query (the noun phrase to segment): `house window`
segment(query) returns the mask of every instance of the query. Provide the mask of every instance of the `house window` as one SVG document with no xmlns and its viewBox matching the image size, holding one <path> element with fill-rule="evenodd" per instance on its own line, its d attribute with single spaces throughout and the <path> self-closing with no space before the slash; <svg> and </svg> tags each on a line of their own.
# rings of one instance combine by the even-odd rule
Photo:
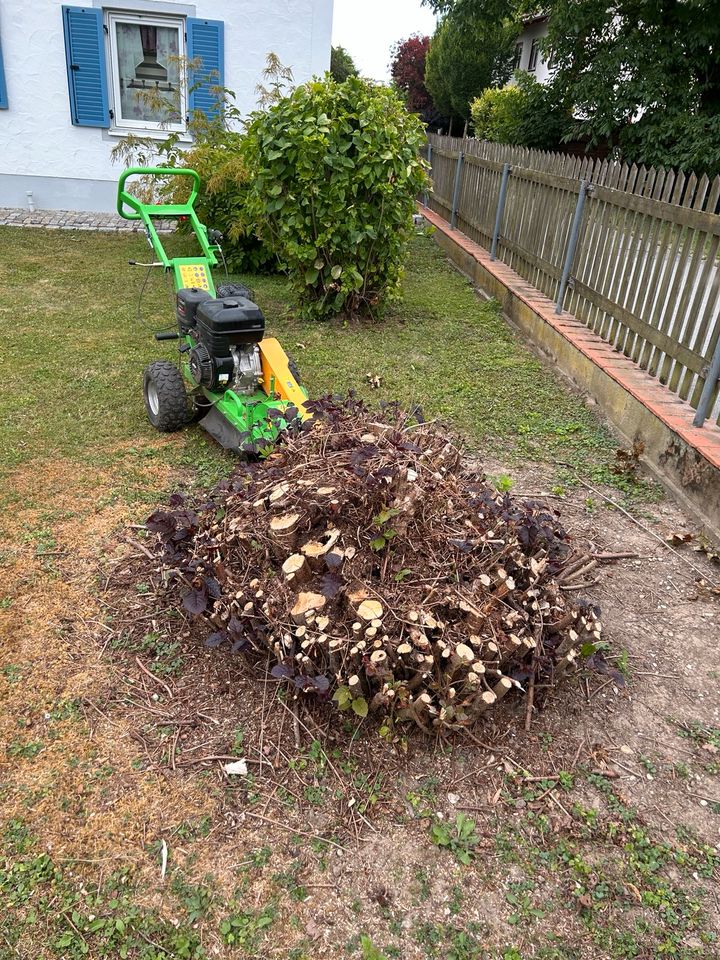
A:
<svg viewBox="0 0 720 960">
<path fill-rule="evenodd" d="M 535 72 L 537 67 L 539 52 L 539 44 L 540 42 L 537 38 L 532 41 L 528 64 L 528 72 Z"/>
<path fill-rule="evenodd" d="M 513 65 L 513 70 L 519 69 L 521 65 L 524 44 L 523 42 L 519 42 L 515 44 L 515 49 Z"/>
<path fill-rule="evenodd" d="M 181 65 L 184 55 L 184 21 L 180 18 L 114 13 L 109 13 L 107 19 L 109 51 L 109 66 L 115 127 L 148 130 L 184 131 L 186 110 L 184 85 L 181 81 Z"/>
</svg>

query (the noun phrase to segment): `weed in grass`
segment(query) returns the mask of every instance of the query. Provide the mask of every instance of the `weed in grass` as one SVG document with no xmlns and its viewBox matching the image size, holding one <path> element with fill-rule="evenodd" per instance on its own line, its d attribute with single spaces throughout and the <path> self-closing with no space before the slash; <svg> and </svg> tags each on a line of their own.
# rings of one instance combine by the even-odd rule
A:
<svg viewBox="0 0 720 960">
<path fill-rule="evenodd" d="M 194 931 L 181 923 L 174 925 L 136 904 L 136 891 L 125 874 L 114 874 L 91 892 L 77 885 L 57 867 L 47 853 L 34 856 L 15 856 L 0 863 L 0 893 L 3 903 L 12 909 L 0 913 L 0 938 L 12 946 L 22 941 L 31 932 L 42 926 L 44 943 L 63 960 L 78 960 L 90 956 L 103 960 L 130 957 L 140 960 L 156 960 L 161 956 L 169 956 L 182 960 L 200 960 L 206 956 Z M 24 836 L 21 849 L 28 854 L 28 841 Z"/>
<path fill-rule="evenodd" d="M 514 487 L 514 482 L 511 477 L 506 474 L 501 474 L 496 477 L 489 477 L 488 479 L 498 492 L 503 493 L 507 493 Z"/>
<path fill-rule="evenodd" d="M 274 905 L 267 905 L 259 910 L 238 910 L 225 917 L 220 923 L 218 929 L 223 942 L 227 945 L 238 949 L 249 955 L 253 955 L 274 921 L 276 913 Z"/>
<path fill-rule="evenodd" d="M 680 723 L 670 718 L 668 718 L 673 725 L 678 735 L 684 739 L 688 739 L 701 746 L 708 745 L 716 750 L 720 751 L 720 728 L 701 724 L 695 721 L 690 721 L 686 723 Z"/>
<path fill-rule="evenodd" d="M 45 745 L 43 741 L 38 740 L 24 741 L 17 739 L 8 744 L 7 752 L 10 757 L 28 759 L 33 759 L 44 749 Z"/>
<path fill-rule="evenodd" d="M 420 866 L 416 868 L 414 875 L 418 890 L 417 895 L 417 899 L 420 903 L 425 902 L 430 898 L 431 890 L 429 877 L 427 871 L 424 867 Z"/>
<path fill-rule="evenodd" d="M 507 919 L 508 923 L 513 924 L 528 923 L 542 918 L 546 915 L 546 911 L 534 906 L 530 894 L 536 889 L 536 885 L 530 878 L 519 881 L 509 883 L 505 899 L 514 909 Z"/>
<path fill-rule="evenodd" d="M 388 960 L 387 955 L 385 954 L 375 947 L 372 941 L 367 935 L 363 935 L 360 940 L 360 944 L 363 960 Z"/>
<path fill-rule="evenodd" d="M 242 754 L 245 740 L 245 733 L 243 727 L 239 727 L 235 730 L 230 750 L 231 753 L 239 756 Z"/>
<path fill-rule="evenodd" d="M 427 777 L 419 782 L 417 789 L 408 791 L 405 798 L 411 809 L 414 817 L 424 819 L 433 816 L 437 802 L 437 789 L 439 782 L 438 778 L 434 777 Z"/>
<path fill-rule="evenodd" d="M 192 884 L 180 873 L 175 873 L 172 880 L 171 887 L 172 892 L 183 909 L 190 924 L 194 924 L 207 918 L 213 906 L 213 894 L 207 883 L 197 884 Z"/>
<path fill-rule="evenodd" d="M 639 753 L 638 757 L 638 761 L 650 776 L 651 778 L 657 775 L 657 765 L 648 757 Z"/>
<path fill-rule="evenodd" d="M 193 821 L 182 821 L 175 829 L 175 836 L 180 840 L 184 842 L 192 841 L 209 835 L 212 824 L 212 818 L 208 815 L 203 817 Z"/>
<path fill-rule="evenodd" d="M 14 664 L 9 664 L 2 668 L 2 673 L 8 683 L 13 684 L 19 682 L 23 677 L 23 673 L 21 668 Z"/>
<path fill-rule="evenodd" d="M 151 660 L 151 669 L 156 675 L 165 676 L 177 675 L 182 669 L 184 661 L 181 651 L 181 643 L 169 639 L 156 632 L 150 632 L 138 640 L 131 639 L 125 634 L 117 635 L 111 642 L 111 649 L 125 650 L 131 653 L 140 655 Z"/>
<path fill-rule="evenodd" d="M 283 889 L 287 891 L 291 899 L 302 902 L 308 898 L 308 890 L 298 881 L 298 876 L 303 868 L 303 866 L 300 860 L 295 860 L 289 866 L 287 870 L 279 872 L 273 875 L 273 882 Z"/>
<path fill-rule="evenodd" d="M 475 821 L 462 813 L 458 813 L 453 822 L 448 822 L 438 819 L 431 825 L 430 834 L 432 842 L 442 848 L 449 850 L 459 862 L 465 865 L 469 864 L 474 853 L 475 848 L 479 842 L 479 838 L 475 830 Z"/>
</svg>

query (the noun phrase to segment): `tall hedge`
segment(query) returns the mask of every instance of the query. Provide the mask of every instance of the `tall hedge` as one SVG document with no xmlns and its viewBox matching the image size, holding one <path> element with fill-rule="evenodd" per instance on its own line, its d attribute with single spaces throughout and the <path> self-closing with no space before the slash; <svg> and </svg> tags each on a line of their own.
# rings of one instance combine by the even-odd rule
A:
<svg viewBox="0 0 720 960">
<path fill-rule="evenodd" d="M 242 156 L 250 175 L 245 215 L 253 219 L 266 245 L 274 251 L 289 274 L 305 317 L 323 319 L 340 314 L 347 316 L 378 315 L 390 300 L 398 294 L 407 244 L 411 233 L 415 199 L 427 179 L 418 151 L 424 140 L 424 128 L 417 117 L 408 113 L 399 96 L 392 90 L 353 76 L 341 84 L 328 76 L 303 85 L 269 109 L 253 115 L 242 144 Z"/>
</svg>

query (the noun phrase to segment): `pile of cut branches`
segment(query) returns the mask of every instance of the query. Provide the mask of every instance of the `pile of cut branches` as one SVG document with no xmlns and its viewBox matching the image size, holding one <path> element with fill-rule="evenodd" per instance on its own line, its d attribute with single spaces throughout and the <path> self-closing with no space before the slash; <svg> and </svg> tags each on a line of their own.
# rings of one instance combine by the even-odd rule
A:
<svg viewBox="0 0 720 960">
<path fill-rule="evenodd" d="M 330 699 L 361 716 L 374 711 L 383 719 L 381 732 L 389 737 L 399 722 L 411 722 L 424 730 L 467 727 L 512 691 L 525 692 L 529 685 L 549 685 L 575 661 L 583 644 L 595 644 L 601 635 L 597 610 L 561 591 L 559 581 L 573 557 L 566 533 L 546 506 L 497 493 L 461 455 L 460 448 L 446 430 L 410 417 L 391 404 L 376 414 L 353 398 L 327 398 L 310 404 L 315 418 L 264 461 L 244 464 L 203 503 L 191 503 L 181 493 L 148 519 L 147 528 L 154 533 L 164 582 L 185 611 L 207 627 L 207 645 L 271 658 L 273 677 L 288 682 L 300 697 Z"/>
</svg>

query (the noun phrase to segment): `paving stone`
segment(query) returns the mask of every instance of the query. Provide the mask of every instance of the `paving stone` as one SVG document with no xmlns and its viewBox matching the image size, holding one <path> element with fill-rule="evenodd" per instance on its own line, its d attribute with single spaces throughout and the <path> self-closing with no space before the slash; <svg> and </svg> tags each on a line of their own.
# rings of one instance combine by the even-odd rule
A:
<svg viewBox="0 0 720 960">
<path fill-rule="evenodd" d="M 23 208 L 0 208 L 0 226 L 28 227 L 41 229 L 86 230 L 93 230 L 101 232 L 115 232 L 138 233 L 144 229 L 135 222 L 125 220 L 117 215 L 76 211 L 50 211 L 40 210 L 30 211 Z M 158 233 L 168 233 L 173 231 L 173 222 L 158 220 L 154 222 Z"/>
</svg>

